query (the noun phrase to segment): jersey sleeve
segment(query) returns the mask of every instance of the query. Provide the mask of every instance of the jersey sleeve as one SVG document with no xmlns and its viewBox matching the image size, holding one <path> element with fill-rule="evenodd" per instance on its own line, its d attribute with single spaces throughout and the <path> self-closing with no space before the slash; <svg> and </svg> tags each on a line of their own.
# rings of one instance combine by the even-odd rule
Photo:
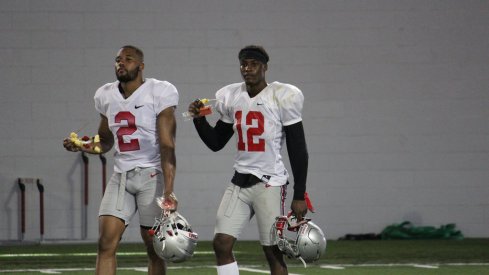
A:
<svg viewBox="0 0 489 275">
<path fill-rule="evenodd" d="M 154 90 L 154 104 L 155 112 L 158 114 L 165 109 L 171 106 L 178 106 L 179 96 L 178 91 L 174 85 L 170 83 L 165 81 L 166 82 L 161 82 L 156 84 Z"/>
<path fill-rule="evenodd" d="M 109 91 L 109 84 L 106 84 L 98 89 L 95 94 L 94 97 L 95 108 L 99 113 L 105 115 L 103 116 L 107 116 L 107 113 L 108 103 L 106 99 L 107 98 L 107 94 Z"/>
<path fill-rule="evenodd" d="M 304 97 L 301 91 L 296 87 L 288 84 L 282 92 L 277 92 L 276 96 L 280 106 L 279 110 L 281 119 L 284 126 L 292 125 L 298 122 L 302 121 L 302 112 L 304 100 Z"/>
</svg>

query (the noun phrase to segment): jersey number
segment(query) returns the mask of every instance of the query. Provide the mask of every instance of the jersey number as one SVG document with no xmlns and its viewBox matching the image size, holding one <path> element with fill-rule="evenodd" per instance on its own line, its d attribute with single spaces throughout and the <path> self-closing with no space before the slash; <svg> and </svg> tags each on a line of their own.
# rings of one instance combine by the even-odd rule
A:
<svg viewBox="0 0 489 275">
<path fill-rule="evenodd" d="M 123 136 L 133 134 L 137 129 L 135 122 L 135 117 L 131 112 L 123 111 L 118 113 L 115 117 L 115 123 L 119 123 L 124 120 L 127 121 L 127 125 L 119 128 L 116 133 L 118 141 L 118 145 L 121 152 L 131 151 L 135 151 L 140 149 L 139 142 L 137 139 L 132 139 L 127 143 L 123 141 Z"/>
<path fill-rule="evenodd" d="M 255 143 L 254 137 L 261 136 L 264 132 L 264 118 L 262 113 L 254 111 L 251 111 L 246 115 L 245 122 L 247 126 L 252 125 L 255 120 L 256 122 L 256 126 L 248 128 L 246 132 L 247 144 L 244 143 L 243 139 L 242 120 L 242 111 L 238 111 L 235 113 L 236 127 L 238 134 L 238 142 L 237 146 L 239 151 L 261 152 L 265 152 L 265 140 L 261 138 L 258 138 Z"/>
</svg>

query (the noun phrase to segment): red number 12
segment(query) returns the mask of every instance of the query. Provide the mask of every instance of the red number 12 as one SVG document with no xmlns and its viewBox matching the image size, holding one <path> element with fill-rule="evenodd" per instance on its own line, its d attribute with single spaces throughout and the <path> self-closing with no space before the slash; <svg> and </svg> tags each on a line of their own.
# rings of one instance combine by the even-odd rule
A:
<svg viewBox="0 0 489 275">
<path fill-rule="evenodd" d="M 247 149 L 243 139 L 242 120 L 242 111 L 237 111 L 235 114 L 236 123 L 236 127 L 238 134 L 238 142 L 237 146 L 239 151 L 260 152 L 265 151 L 265 139 L 259 138 L 255 143 L 254 138 L 255 136 L 259 136 L 264 133 L 264 118 L 262 112 L 252 111 L 248 112 L 246 116 L 245 123 L 248 126 L 253 125 L 253 121 L 257 121 L 257 125 L 254 127 L 249 127 L 246 132 L 247 142 Z"/>
</svg>

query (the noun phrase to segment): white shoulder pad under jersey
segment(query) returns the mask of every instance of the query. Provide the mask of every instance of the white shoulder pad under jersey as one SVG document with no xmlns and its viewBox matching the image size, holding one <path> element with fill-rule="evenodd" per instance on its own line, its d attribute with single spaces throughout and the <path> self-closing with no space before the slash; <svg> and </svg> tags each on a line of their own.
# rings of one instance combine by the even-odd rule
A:
<svg viewBox="0 0 489 275">
<path fill-rule="evenodd" d="M 108 119 L 109 127 L 114 136 L 114 148 L 116 152 L 114 159 L 114 172 L 120 172 L 128 171 L 137 167 L 154 167 L 161 170 L 159 148 L 159 143 L 157 134 L 156 123 L 157 117 L 161 111 L 169 107 L 178 106 L 179 95 L 177 89 L 170 82 L 148 78 L 130 97 L 124 99 L 118 88 L 119 82 L 109 83 L 99 88 L 95 94 L 94 98 L 96 110 Z"/>
<path fill-rule="evenodd" d="M 236 134 L 238 152 L 236 156 L 234 168 L 239 172 L 253 174 L 260 178 L 265 179 L 269 178 L 268 183 L 272 185 L 281 185 L 286 183 L 288 174 L 282 161 L 281 151 L 284 139 L 283 127 L 300 122 L 304 99 L 302 92 L 295 86 L 274 81 L 253 98 L 249 97 L 244 83 L 237 83 L 226 86 L 216 92 L 216 109 L 219 113 L 223 122 L 232 123 Z"/>
</svg>

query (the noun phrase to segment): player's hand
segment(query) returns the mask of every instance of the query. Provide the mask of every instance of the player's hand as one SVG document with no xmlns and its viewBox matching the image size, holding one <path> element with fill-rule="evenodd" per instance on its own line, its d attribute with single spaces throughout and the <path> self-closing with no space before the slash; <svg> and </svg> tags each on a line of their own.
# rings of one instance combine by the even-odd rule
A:
<svg viewBox="0 0 489 275">
<path fill-rule="evenodd" d="M 292 215 L 296 216 L 297 222 L 301 222 L 307 213 L 308 208 L 305 200 L 293 200 L 291 204 Z"/>
<path fill-rule="evenodd" d="M 80 147 L 76 146 L 74 142 L 72 142 L 70 138 L 67 138 L 63 140 L 63 145 L 66 150 L 72 152 L 76 152 L 80 151 Z"/>
<path fill-rule="evenodd" d="M 203 106 L 204 108 L 204 104 L 200 99 L 196 99 L 196 100 L 189 104 L 188 108 L 188 112 L 194 115 L 191 116 L 195 118 L 197 117 L 200 117 L 200 110 Z"/>
<path fill-rule="evenodd" d="M 168 211 L 173 212 L 177 210 L 178 205 L 178 201 L 174 193 L 172 192 L 170 193 L 165 193 L 162 198 L 160 205 L 160 206 L 164 211 Z"/>
<path fill-rule="evenodd" d="M 91 138 L 87 136 L 80 138 L 78 136 L 75 132 L 70 133 L 70 137 L 63 140 L 63 145 L 65 149 L 72 152 L 76 152 L 80 151 L 92 154 L 98 154 L 102 153 L 100 140 L 99 135 L 95 135 L 95 136 Z"/>
</svg>

